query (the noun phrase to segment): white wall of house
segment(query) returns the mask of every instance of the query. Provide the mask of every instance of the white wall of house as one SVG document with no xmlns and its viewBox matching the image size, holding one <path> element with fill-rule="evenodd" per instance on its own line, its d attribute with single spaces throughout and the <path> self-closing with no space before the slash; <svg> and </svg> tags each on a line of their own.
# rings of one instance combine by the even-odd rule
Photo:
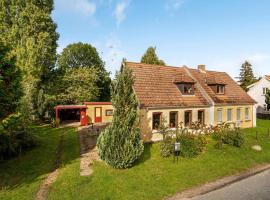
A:
<svg viewBox="0 0 270 200">
<path fill-rule="evenodd" d="M 257 111 L 258 112 L 259 112 L 263 111 L 266 104 L 265 103 L 265 94 L 263 94 L 264 89 L 262 88 L 268 88 L 270 91 L 270 81 L 263 77 L 261 80 L 254 84 L 250 87 L 248 93 L 257 103 L 255 106 Z"/>
</svg>

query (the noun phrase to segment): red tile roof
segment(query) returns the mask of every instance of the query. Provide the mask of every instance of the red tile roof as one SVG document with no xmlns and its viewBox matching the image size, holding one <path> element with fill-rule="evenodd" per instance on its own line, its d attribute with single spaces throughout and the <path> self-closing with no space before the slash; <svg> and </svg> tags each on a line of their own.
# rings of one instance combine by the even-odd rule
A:
<svg viewBox="0 0 270 200">
<path fill-rule="evenodd" d="M 184 67 L 177 67 L 161 66 L 144 64 L 138 63 L 126 62 L 126 66 L 130 67 L 133 71 L 135 78 L 134 89 L 137 96 L 142 107 L 177 107 L 200 106 L 204 106 L 209 105 L 195 85 L 195 95 L 182 95 L 174 81 L 177 74 L 177 79 L 179 78 L 179 74 L 183 75 L 185 80 L 193 80 L 185 71 Z"/>
<path fill-rule="evenodd" d="M 270 82 L 270 75 L 265 75 L 266 79 L 268 79 Z"/>
<path fill-rule="evenodd" d="M 200 70 L 181 67 L 164 66 L 144 64 L 131 62 L 125 62 L 126 66 L 131 68 L 135 77 L 134 90 L 139 100 L 141 107 L 185 107 L 206 106 L 211 105 L 204 97 L 196 84 L 200 84 L 203 89 L 215 103 L 220 105 L 231 104 L 239 105 L 240 104 L 254 104 L 255 102 L 226 72 L 217 72 L 209 71 L 201 72 Z M 182 95 L 175 83 L 179 83 L 180 82 L 197 82 L 195 85 L 195 91 L 194 95 Z M 225 94 L 221 95 L 215 94 L 208 84 L 225 84 Z M 190 71 L 191 75 L 190 77 L 186 70 Z M 196 79 L 194 80 L 191 76 L 192 76 Z"/>
<path fill-rule="evenodd" d="M 189 69 L 189 70 L 196 79 L 211 98 L 214 102 L 215 104 L 220 105 L 235 104 L 233 105 L 250 104 L 254 104 L 255 102 L 231 77 L 226 73 L 224 72 L 209 71 L 205 71 L 205 73 L 203 73 L 196 69 Z M 217 84 L 225 84 L 225 94 L 216 94 L 210 87 L 208 82 L 206 81 L 208 77 L 214 77 L 219 80 Z"/>
</svg>

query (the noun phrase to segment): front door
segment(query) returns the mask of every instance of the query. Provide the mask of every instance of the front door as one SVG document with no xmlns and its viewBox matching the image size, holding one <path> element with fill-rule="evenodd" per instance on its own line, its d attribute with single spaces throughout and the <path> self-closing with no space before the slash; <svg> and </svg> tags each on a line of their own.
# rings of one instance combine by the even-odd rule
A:
<svg viewBox="0 0 270 200">
<path fill-rule="evenodd" d="M 95 107 L 95 123 L 102 122 L 102 108 L 100 107 Z"/>
<path fill-rule="evenodd" d="M 199 110 L 198 113 L 198 122 L 202 125 L 204 125 L 205 122 L 204 117 L 204 110 Z"/>
</svg>

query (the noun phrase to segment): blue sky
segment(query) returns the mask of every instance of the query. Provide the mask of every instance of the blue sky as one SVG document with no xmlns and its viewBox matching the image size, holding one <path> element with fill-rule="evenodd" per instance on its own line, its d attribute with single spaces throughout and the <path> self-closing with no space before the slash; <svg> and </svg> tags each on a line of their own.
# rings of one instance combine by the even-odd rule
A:
<svg viewBox="0 0 270 200">
<path fill-rule="evenodd" d="M 58 52 L 70 43 L 81 41 L 95 46 L 103 59 L 106 63 L 106 68 L 114 74 L 119 68 L 123 56 L 129 61 L 139 62 L 142 55 L 149 46 L 156 46 L 158 56 L 165 61 L 167 65 L 178 66 L 186 65 L 195 68 L 199 64 L 205 64 L 207 69 L 211 70 L 226 71 L 233 77 L 238 76 L 241 63 L 245 60 L 249 60 L 253 65 L 255 75 L 260 76 L 270 73 L 270 0 L 55 0 L 55 9 L 53 13 L 53 18 L 58 25 L 57 31 L 60 33 Z"/>
</svg>

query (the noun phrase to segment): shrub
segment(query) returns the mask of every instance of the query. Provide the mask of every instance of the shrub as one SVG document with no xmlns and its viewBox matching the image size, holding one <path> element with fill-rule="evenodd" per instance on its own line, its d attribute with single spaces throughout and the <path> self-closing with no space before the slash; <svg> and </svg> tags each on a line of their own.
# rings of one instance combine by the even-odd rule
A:
<svg viewBox="0 0 270 200">
<path fill-rule="evenodd" d="M 21 151 L 25 149 L 37 145 L 37 140 L 35 136 L 30 133 L 26 126 L 22 116 L 20 113 L 16 113 L 18 114 L 12 114 L 10 115 L 1 122 L 0 129 L 0 160 L 8 159 L 15 156 L 20 155 Z"/>
<path fill-rule="evenodd" d="M 223 139 L 223 142 L 226 144 L 237 147 L 241 147 L 244 143 L 244 138 L 242 134 L 239 130 L 235 130 L 231 131 L 228 131 L 225 135 Z"/>
<path fill-rule="evenodd" d="M 170 136 L 166 136 L 162 142 L 161 140 L 160 147 L 160 155 L 163 157 L 168 157 L 172 154 L 174 141 L 173 140 Z"/>
<path fill-rule="evenodd" d="M 184 157 L 188 157 L 189 158 L 194 157 L 198 155 L 205 150 L 207 142 L 206 140 L 206 136 L 201 134 L 197 136 L 197 135 L 192 134 L 188 133 L 184 133 L 177 136 L 176 141 L 179 142 L 180 142 L 180 155 Z"/>
<path fill-rule="evenodd" d="M 215 128 L 215 133 L 214 131 L 213 137 L 217 142 L 214 146 L 218 149 L 222 148 L 223 144 L 227 144 L 231 146 L 240 147 L 244 144 L 244 137 L 238 128 L 231 128 L 230 125 L 223 124 Z"/>
</svg>

